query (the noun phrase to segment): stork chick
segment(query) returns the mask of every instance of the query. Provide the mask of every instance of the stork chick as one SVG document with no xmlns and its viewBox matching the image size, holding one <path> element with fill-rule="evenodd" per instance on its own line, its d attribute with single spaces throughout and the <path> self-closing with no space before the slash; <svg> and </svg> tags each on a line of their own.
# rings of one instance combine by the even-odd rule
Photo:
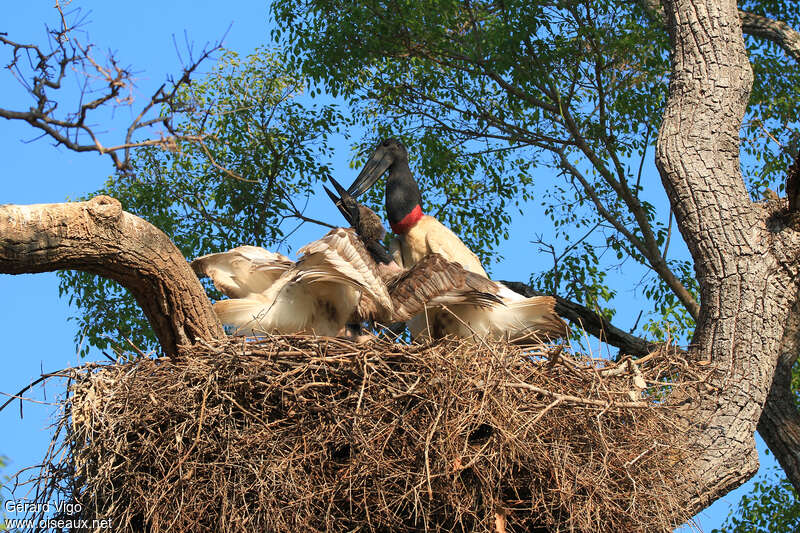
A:
<svg viewBox="0 0 800 533">
<path fill-rule="evenodd" d="M 300 258 L 296 263 L 281 255 L 254 246 L 242 246 L 226 252 L 206 255 L 193 260 L 192 266 L 198 276 L 211 278 L 218 290 L 231 298 L 216 302 L 212 307 L 223 324 L 234 328 L 238 335 L 262 335 L 266 333 L 288 334 L 303 333 L 331 336 L 340 335 L 364 295 L 376 312 L 386 314 L 391 313 L 392 305 L 374 262 L 353 230 L 338 228 L 331 231 L 324 237 L 305 246 L 298 251 Z"/>
</svg>

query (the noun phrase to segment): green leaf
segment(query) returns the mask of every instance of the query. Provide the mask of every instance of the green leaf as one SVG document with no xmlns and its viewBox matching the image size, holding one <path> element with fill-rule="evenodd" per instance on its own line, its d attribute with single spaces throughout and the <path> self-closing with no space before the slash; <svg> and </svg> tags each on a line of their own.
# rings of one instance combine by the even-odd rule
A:
<svg viewBox="0 0 800 533">
<path fill-rule="evenodd" d="M 348 123 L 335 105 L 316 107 L 300 102 L 308 80 L 288 66 L 284 55 L 275 50 L 263 49 L 246 58 L 228 51 L 205 79 L 194 83 L 178 95 L 186 110 L 173 121 L 179 131 L 187 135 L 204 136 L 204 146 L 184 141 L 170 151 L 152 147 L 137 151 L 133 162 L 134 173 L 109 178 L 104 188 L 95 193 L 117 197 L 127 210 L 146 219 L 166 233 L 187 258 L 225 250 L 245 243 L 268 247 L 282 243 L 292 227 L 297 226 L 293 204 L 302 207 L 319 175 L 328 174 L 326 159 L 332 154 L 326 141 L 334 129 Z M 60 273 L 60 292 L 78 307 L 76 342 L 84 356 L 92 346 L 102 350 L 114 349 L 124 356 L 132 356 L 131 343 L 143 350 L 158 350 L 156 340 L 142 311 L 127 291 L 114 282 L 90 274 L 71 271 Z M 211 296 L 218 299 L 220 295 L 209 288 Z"/>
</svg>

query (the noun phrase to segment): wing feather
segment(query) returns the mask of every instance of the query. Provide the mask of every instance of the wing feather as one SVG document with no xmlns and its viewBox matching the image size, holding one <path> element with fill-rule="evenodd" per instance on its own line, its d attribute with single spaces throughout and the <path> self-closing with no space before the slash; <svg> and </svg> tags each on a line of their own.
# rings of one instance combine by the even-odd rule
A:
<svg viewBox="0 0 800 533">
<path fill-rule="evenodd" d="M 502 301 L 496 296 L 501 287 L 495 282 L 467 270 L 457 263 L 449 261 L 438 254 L 430 254 L 389 283 L 389 292 L 395 308 L 393 321 L 404 321 L 424 311 L 426 306 L 452 305 L 459 304 L 487 307 L 502 306 Z"/>
<path fill-rule="evenodd" d="M 505 309 L 495 312 L 492 324 L 497 333 L 507 338 L 512 342 L 524 344 L 530 341 L 541 342 L 548 339 L 565 338 L 570 334 L 567 325 L 555 312 L 555 299 L 550 296 L 536 296 L 508 303 Z"/>
<path fill-rule="evenodd" d="M 322 281 L 330 281 L 346 284 L 362 291 L 362 298 L 370 299 L 381 316 L 390 316 L 393 306 L 385 285 L 380 276 L 376 264 L 353 229 L 336 228 L 320 239 L 309 244 L 297 251 L 302 255 L 297 264 L 297 281 L 312 283 Z"/>
<path fill-rule="evenodd" d="M 240 246 L 229 251 L 201 256 L 192 261 L 191 266 L 199 277 L 207 277 L 211 278 L 216 288 L 226 295 L 232 298 L 243 298 L 253 294 L 259 294 L 266 290 L 286 271 L 295 264 L 285 256 L 254 246 Z"/>
</svg>

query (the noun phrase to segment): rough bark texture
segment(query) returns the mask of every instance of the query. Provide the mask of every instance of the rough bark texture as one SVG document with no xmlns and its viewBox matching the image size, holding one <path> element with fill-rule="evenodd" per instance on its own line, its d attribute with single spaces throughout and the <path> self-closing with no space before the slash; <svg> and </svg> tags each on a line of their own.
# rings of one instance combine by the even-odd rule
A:
<svg viewBox="0 0 800 533">
<path fill-rule="evenodd" d="M 794 29 L 783 21 L 777 21 L 760 15 L 739 11 L 740 16 L 744 33 L 756 37 L 769 40 L 781 47 L 787 54 L 796 60 L 800 62 L 800 34 Z"/>
<path fill-rule="evenodd" d="M 783 468 L 796 490 L 800 491 L 800 415 L 797 411 L 791 390 L 791 365 L 785 366 L 782 359 L 781 366 L 776 371 L 776 378 L 769 393 L 758 428 L 759 432 Z M 782 21 L 774 20 L 760 15 L 739 11 L 738 14 L 742 24 L 743 33 L 757 38 L 766 39 L 781 47 L 787 55 L 800 62 L 800 33 Z M 642 4 L 653 19 L 666 23 L 664 10 L 659 0 L 642 0 Z M 793 182 L 790 178 L 787 187 L 787 193 L 790 209 L 799 210 L 800 202 L 796 175 Z"/>
<path fill-rule="evenodd" d="M 164 233 L 142 219 L 123 211 L 120 202 L 107 196 L 98 196 L 86 202 L 21 206 L 10 205 L 0 206 L 0 273 L 14 274 L 43 272 L 64 269 L 75 269 L 101 275 L 116 281 L 131 291 L 152 325 L 166 355 L 180 355 L 180 345 L 187 345 L 201 339 L 208 340 L 224 337 L 224 332 L 199 281 L 181 253 Z"/>
<path fill-rule="evenodd" d="M 757 38 L 769 40 L 783 49 L 785 53 L 800 62 L 800 33 L 784 22 L 759 15 L 742 11 L 738 11 L 742 26 L 743 33 Z M 660 0 L 641 0 L 641 4 L 652 18 L 665 25 L 666 19 Z"/>
<path fill-rule="evenodd" d="M 689 428 L 702 452 L 686 469 L 700 483 L 687 492 L 687 504 L 698 510 L 743 482 L 758 470 L 753 434 L 772 381 L 774 370 L 787 333 L 796 336 L 786 325 L 797 297 L 796 274 L 796 234 L 787 226 L 774 223 L 775 214 L 750 201 L 740 172 L 738 134 L 752 83 L 752 72 L 747 59 L 735 0 L 666 0 L 665 8 L 672 47 L 672 70 L 669 97 L 658 139 L 656 161 L 680 230 L 693 257 L 701 291 L 701 311 L 691 349 L 696 357 L 709 361 L 715 370 L 708 381 L 714 392 L 691 401 L 687 410 Z"/>
<path fill-rule="evenodd" d="M 791 388 L 792 368 L 797 358 L 800 347 L 798 340 L 798 331 L 800 331 L 800 310 L 797 304 L 790 314 L 777 366 L 767 400 L 758 423 L 758 430 L 796 490 L 800 493 L 800 416 L 798 412 L 794 394 Z"/>
</svg>

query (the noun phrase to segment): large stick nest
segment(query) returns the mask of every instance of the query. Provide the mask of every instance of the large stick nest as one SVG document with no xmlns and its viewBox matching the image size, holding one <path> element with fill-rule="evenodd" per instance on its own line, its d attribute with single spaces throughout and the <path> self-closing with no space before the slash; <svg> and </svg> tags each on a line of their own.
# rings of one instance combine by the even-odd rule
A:
<svg viewBox="0 0 800 533">
<path fill-rule="evenodd" d="M 60 446 L 54 446 L 42 484 L 41 498 L 76 499 L 81 509 L 69 519 L 110 519 L 115 531 L 626 531 L 667 531 L 685 518 L 671 495 L 671 478 L 690 450 L 668 397 L 682 383 L 699 381 L 684 360 L 664 349 L 635 364 L 628 360 L 615 364 L 568 355 L 559 347 L 543 346 L 533 351 L 502 344 L 476 346 L 447 340 L 424 346 L 376 341 L 361 345 L 328 338 L 289 336 L 246 342 L 237 340 L 193 347 L 196 357 L 180 360 L 142 358 L 130 363 L 96 366 L 73 371 L 60 428 Z"/>
</svg>

